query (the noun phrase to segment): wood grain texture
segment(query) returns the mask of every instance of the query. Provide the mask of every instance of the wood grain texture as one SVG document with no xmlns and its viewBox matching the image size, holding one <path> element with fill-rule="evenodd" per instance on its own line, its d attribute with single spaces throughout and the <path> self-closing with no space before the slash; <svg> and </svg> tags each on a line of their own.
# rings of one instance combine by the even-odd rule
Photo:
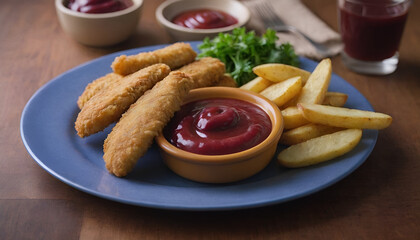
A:
<svg viewBox="0 0 420 240">
<path fill-rule="evenodd" d="M 396 73 L 383 77 L 362 75 L 354 73 L 345 68 L 339 56 L 332 58 L 333 71 L 355 86 L 370 102 L 376 110 L 387 113 L 395 118 L 391 127 L 381 131 L 375 148 L 365 163 L 351 175 L 331 187 L 310 196 L 283 204 L 248 210 L 220 212 L 189 212 L 157 210 L 120 204 L 92 196 L 74 189 L 54 178 L 35 163 L 23 146 L 19 130 L 20 117 L 25 104 L 37 89 L 58 75 L 82 63 L 113 52 L 143 46 L 168 43 L 172 40 L 157 23 L 154 16 L 154 11 L 161 1 L 145 0 L 144 10 L 136 34 L 121 44 L 107 48 L 92 48 L 78 44 L 64 33 L 58 23 L 53 2 L 49 0 L 0 0 L 0 216 L 0 239 L 228 239 L 420 239 L 420 189 L 417 182 L 420 171 L 420 134 L 418 123 L 420 116 L 420 24 L 420 5 L 417 0 L 413 3 L 400 48 L 400 64 Z M 337 30 L 336 0 L 304 0 L 303 2 L 331 27 Z"/>
</svg>

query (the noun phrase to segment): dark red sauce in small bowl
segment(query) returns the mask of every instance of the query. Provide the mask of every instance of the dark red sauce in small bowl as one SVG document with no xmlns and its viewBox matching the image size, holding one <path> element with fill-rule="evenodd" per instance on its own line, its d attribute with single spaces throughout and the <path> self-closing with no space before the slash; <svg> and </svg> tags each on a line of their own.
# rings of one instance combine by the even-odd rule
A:
<svg viewBox="0 0 420 240">
<path fill-rule="evenodd" d="M 238 20 L 234 17 L 227 13 L 219 10 L 207 9 L 197 9 L 193 10 L 186 11 L 178 15 L 171 21 L 176 24 L 187 28 L 196 29 L 210 29 L 227 27 L 238 23 Z"/>
<path fill-rule="evenodd" d="M 193 153 L 207 155 L 218 155 L 229 154 L 243 151 L 251 148 L 257 145 L 267 138 L 271 132 L 272 126 L 270 119 L 266 112 L 256 105 L 242 100 L 226 98 L 212 98 L 191 102 L 184 105 L 171 121 L 164 131 L 165 138 L 175 146 L 183 150 Z"/>
<path fill-rule="evenodd" d="M 95 14 L 106 13 L 114 12 L 126 9 L 132 6 L 133 4 L 132 0 L 69 0 L 67 4 L 66 3 L 66 7 L 74 11 L 85 13 L 91 13 Z"/>
</svg>

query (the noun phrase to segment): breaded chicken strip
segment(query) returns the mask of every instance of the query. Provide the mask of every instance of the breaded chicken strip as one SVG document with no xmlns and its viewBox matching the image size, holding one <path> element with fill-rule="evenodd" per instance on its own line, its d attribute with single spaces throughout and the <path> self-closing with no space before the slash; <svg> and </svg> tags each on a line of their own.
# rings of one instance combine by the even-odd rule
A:
<svg viewBox="0 0 420 240">
<path fill-rule="evenodd" d="M 77 102 L 79 109 L 82 109 L 86 102 L 90 99 L 100 91 L 113 83 L 114 82 L 124 77 L 120 75 L 115 73 L 110 73 L 100 78 L 99 78 L 88 84 L 84 91 L 79 97 Z"/>
<path fill-rule="evenodd" d="M 216 58 L 209 57 L 205 57 L 195 61 L 178 69 L 178 70 L 183 72 L 192 77 L 195 83 L 194 89 L 195 88 L 209 87 L 214 85 L 222 79 L 226 70 L 225 68 L 225 64 Z"/>
<path fill-rule="evenodd" d="M 124 55 L 116 58 L 113 63 L 112 66 L 117 73 L 111 73 L 95 80 L 89 84 L 79 98 L 77 103 L 81 110 L 86 102 L 101 90 L 104 89 L 117 79 L 122 78 L 122 76 L 128 75 L 148 66 L 158 63 L 163 63 L 168 65 L 171 69 L 175 69 L 189 63 L 194 61 L 197 54 L 191 47 L 189 44 L 183 43 L 176 43 L 167 47 L 153 51 L 132 56 L 126 56 Z"/>
<path fill-rule="evenodd" d="M 160 49 L 150 52 L 145 52 L 134 55 L 129 56 L 123 55 L 115 58 L 111 66 L 114 72 L 121 75 L 127 75 L 135 72 L 143 68 L 151 65 L 157 63 L 164 63 L 168 65 L 171 69 L 175 69 L 194 61 L 197 55 L 197 53 L 191 48 L 190 44 L 184 43 L 175 43 L 164 48 Z"/>
<path fill-rule="evenodd" d="M 237 87 L 237 83 L 236 82 L 229 74 L 225 73 L 223 77 L 217 82 L 216 82 L 214 86 L 231 87 Z"/>
<path fill-rule="evenodd" d="M 173 71 L 165 79 L 157 83 L 152 89 L 148 91 L 131 106 L 128 111 L 124 114 L 108 136 L 104 144 L 104 161 L 109 172 L 119 177 L 123 177 L 129 173 L 135 165 L 139 158 L 144 155 L 153 142 L 154 138 L 159 135 L 165 126 L 170 120 L 175 112 L 179 110 L 183 102 L 189 91 L 193 86 L 193 80 L 184 73 L 177 71 Z"/>
<path fill-rule="evenodd" d="M 115 81 L 108 87 L 106 91 L 101 91 L 90 99 L 84 106 L 79 114 L 75 123 L 75 127 L 80 137 L 85 137 L 103 130 L 110 124 L 118 120 L 121 116 L 130 106 L 134 102 L 159 81 L 166 77 L 170 72 L 170 68 L 164 64 L 156 64 L 143 69 L 135 73 Z"/>
</svg>

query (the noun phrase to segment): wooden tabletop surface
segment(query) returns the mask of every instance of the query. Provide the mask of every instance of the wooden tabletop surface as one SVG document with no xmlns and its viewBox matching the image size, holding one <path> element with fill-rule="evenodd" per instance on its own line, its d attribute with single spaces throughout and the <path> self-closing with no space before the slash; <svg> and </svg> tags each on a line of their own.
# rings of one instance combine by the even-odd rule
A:
<svg viewBox="0 0 420 240">
<path fill-rule="evenodd" d="M 397 71 L 391 75 L 379 77 L 356 74 L 346 69 L 339 56 L 332 57 L 333 71 L 357 88 L 369 101 L 376 111 L 388 113 L 395 119 L 389 128 L 380 131 L 375 148 L 364 164 L 349 176 L 330 187 L 309 196 L 285 203 L 253 209 L 213 212 L 190 212 L 154 209 L 127 205 L 92 196 L 67 185 L 46 172 L 32 159 L 22 143 L 19 127 L 22 110 L 35 91 L 58 75 L 85 62 L 116 51 L 151 45 L 168 43 L 172 41 L 155 20 L 154 11 L 161 1 L 146 0 L 140 23 L 134 36 L 122 44 L 108 48 L 93 48 L 81 45 L 69 38 L 60 28 L 52 0 L 1 0 L 0 5 L 0 213 L 0 239 L 420 239 L 420 133 L 419 128 L 420 108 L 420 4 L 416 0 L 412 6 L 400 48 L 400 63 Z M 333 28 L 337 30 L 336 0 L 304 0 L 308 7 Z"/>
</svg>

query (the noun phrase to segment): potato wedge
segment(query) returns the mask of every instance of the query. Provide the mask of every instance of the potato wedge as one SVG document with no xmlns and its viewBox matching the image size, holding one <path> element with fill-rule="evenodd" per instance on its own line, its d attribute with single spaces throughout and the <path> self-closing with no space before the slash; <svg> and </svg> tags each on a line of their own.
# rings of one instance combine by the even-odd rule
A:
<svg viewBox="0 0 420 240">
<path fill-rule="evenodd" d="M 328 126 L 316 124 L 311 123 L 303 126 L 292 129 L 283 133 L 280 140 L 280 143 L 286 145 L 292 145 L 307 141 L 307 140 L 321 136 L 339 131 L 345 129 L 341 128 Z"/>
<path fill-rule="evenodd" d="M 330 82 L 332 71 L 331 60 L 327 58 L 322 60 L 317 66 L 310 76 L 303 88 L 297 99 L 297 103 L 312 103 L 321 104 L 327 91 Z"/>
<path fill-rule="evenodd" d="M 300 92 L 302 88 L 302 84 L 301 77 L 297 76 L 281 82 L 273 84 L 262 91 L 259 93 L 275 103 L 276 105 L 280 107 L 294 97 Z"/>
<path fill-rule="evenodd" d="M 296 76 L 300 76 L 302 79 L 302 84 L 304 85 L 308 79 L 310 77 L 311 73 L 305 70 L 299 68 L 284 64 L 275 63 L 271 63 L 269 64 L 264 64 L 257 66 L 253 68 L 253 72 L 257 75 L 265 79 L 275 82 L 281 82 Z"/>
<path fill-rule="evenodd" d="M 333 106 L 340 107 L 344 106 L 348 98 L 348 95 L 344 93 L 336 92 L 327 92 L 325 95 L 322 105 L 328 105 Z"/>
<path fill-rule="evenodd" d="M 296 101 L 299 94 L 293 98 L 281 106 L 281 109 L 285 109 L 289 107 L 296 107 L 297 102 Z"/>
<path fill-rule="evenodd" d="M 256 78 L 245 84 L 240 87 L 242 89 L 248 90 L 253 92 L 260 93 L 260 92 L 268 87 L 273 84 L 273 82 L 268 80 L 261 77 L 256 77 Z"/>
<path fill-rule="evenodd" d="M 348 95 L 344 93 L 336 92 L 326 92 L 324 99 L 322 103 L 324 105 L 328 105 L 333 106 L 340 107 L 344 106 L 347 101 L 348 97 Z M 297 102 L 297 96 L 286 103 L 282 105 L 282 108 L 286 108 L 292 106 L 296 106 Z"/>
<path fill-rule="evenodd" d="M 392 121 L 392 117 L 386 114 L 376 112 L 354 109 L 321 105 L 317 104 L 298 103 L 297 107 L 308 121 L 315 123 L 331 126 L 347 128 L 370 129 L 382 129 L 388 127 Z"/>
<path fill-rule="evenodd" d="M 292 106 L 282 110 L 281 112 L 283 117 L 284 123 L 284 129 L 290 129 L 302 126 L 306 124 L 310 123 L 303 115 L 300 111 L 296 106 Z"/>
<path fill-rule="evenodd" d="M 359 143 L 362 136 L 362 130 L 358 129 L 347 129 L 315 138 L 289 147 L 279 153 L 277 158 L 279 163 L 283 166 L 292 168 L 308 166 L 327 161 L 344 154 L 350 151 Z"/>
</svg>

